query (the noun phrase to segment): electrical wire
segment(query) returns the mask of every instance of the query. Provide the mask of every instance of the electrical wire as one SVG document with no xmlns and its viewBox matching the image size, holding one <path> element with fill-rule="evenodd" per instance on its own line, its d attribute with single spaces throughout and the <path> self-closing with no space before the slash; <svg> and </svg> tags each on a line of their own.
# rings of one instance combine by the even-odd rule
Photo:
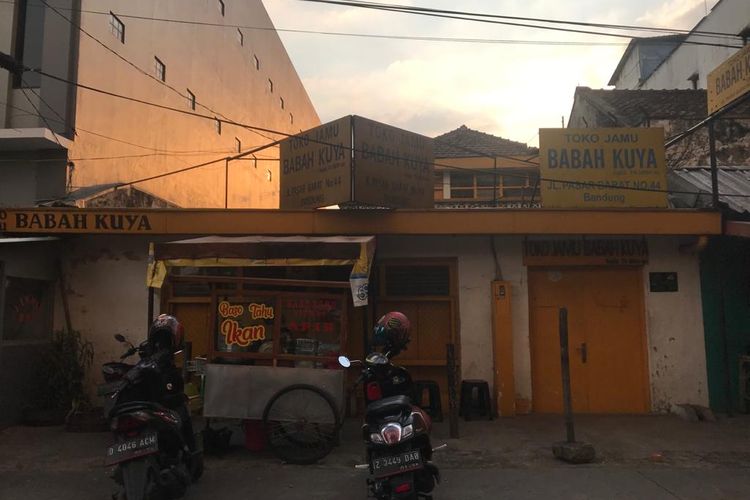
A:
<svg viewBox="0 0 750 500">
<path fill-rule="evenodd" d="M 171 90 L 184 99 L 188 99 L 188 96 L 169 84 L 153 75 L 126 58 L 90 33 L 81 26 L 63 14 L 57 9 L 49 4 L 46 0 L 39 0 L 46 8 L 50 9 L 63 19 L 76 28 L 99 45 L 136 70 L 149 78 Z M 222 114 L 199 102 L 195 101 L 197 105 L 216 115 L 229 119 L 226 115 Z M 272 138 L 266 136 L 255 130 L 250 130 L 268 140 L 272 140 Z"/>
<path fill-rule="evenodd" d="M 236 24 L 218 23 L 159 17 L 155 17 L 85 9 L 79 9 L 56 7 L 60 10 L 98 15 L 109 15 L 113 13 L 120 18 L 212 27 L 322 35 L 385 39 L 427 41 L 467 43 L 538 45 L 549 46 L 565 45 L 578 46 L 624 46 L 628 43 L 616 42 L 556 41 L 534 40 L 496 39 L 417 36 L 407 35 L 392 35 L 368 33 L 339 32 L 266 27 Z M 733 34 L 707 31 L 627 25 L 609 24 L 551 19 L 496 15 L 476 13 L 465 13 L 472 16 L 514 20 L 523 20 L 568 25 L 598 27 L 612 29 L 673 34 L 689 34 L 695 36 L 720 37 L 735 39 L 739 35 Z M 404 6 L 390 5 L 394 9 L 401 7 L 398 11 L 408 12 L 407 10 L 421 10 L 447 13 L 452 12 L 457 13 L 461 11 L 452 11 Z M 357 2 L 350 2 L 353 6 L 374 8 L 387 6 L 383 4 Z M 0 3 L 15 3 L 14 0 L 0 0 Z M 335 3 L 341 5 L 348 5 L 340 2 L 319 2 L 323 3 Z M 28 3 L 33 7 L 45 7 L 42 5 Z M 531 25 L 535 28 L 540 26 Z"/>
<path fill-rule="evenodd" d="M 131 101 L 204 119 L 218 120 L 217 118 L 159 104 L 118 94 L 75 82 L 35 69 L 26 68 L 26 69 L 57 80 L 89 90 L 122 99 Z M 130 185 L 156 179 L 199 168 L 227 160 L 237 159 L 279 144 L 282 141 L 278 140 L 273 142 L 231 157 L 223 157 L 181 169 L 125 183 L 121 186 Z M 625 190 L 674 194 L 685 194 L 697 195 L 701 192 L 667 190 L 624 186 L 606 186 L 606 189 Z M 539 176 L 538 180 L 543 181 L 557 182 L 563 184 L 603 188 L 600 184 L 590 182 L 574 181 L 563 179 L 547 178 Z M 297 135 L 279 131 L 221 120 L 234 125 L 261 130 L 270 133 L 290 137 Z M 432 163 L 437 166 L 455 170 L 472 172 L 487 173 L 487 171 L 474 168 L 460 167 L 446 164 Z M 332 146 L 339 146 L 329 142 L 308 138 L 309 142 Z M 731 197 L 750 198 L 750 195 L 724 193 L 719 196 Z M 385 154 L 381 156 L 393 159 L 408 159 L 401 157 Z M 504 176 L 526 178 L 526 176 L 503 173 Z M 454 147 L 463 148 L 459 145 L 448 144 Z M 362 152 L 351 147 L 352 152 Z M 514 160 L 524 161 L 517 158 L 509 157 Z M 536 166 L 535 162 L 528 162 Z"/>
<path fill-rule="evenodd" d="M 555 31 L 633 39 L 633 35 L 622 33 L 606 32 L 549 26 L 531 24 L 497 20 L 484 17 L 470 17 L 458 15 L 445 14 L 436 9 L 420 9 L 403 6 L 390 6 L 386 4 L 364 3 L 336 0 L 298 0 L 306 2 L 320 3 L 394 12 L 398 13 L 419 15 L 423 16 L 476 22 L 488 24 L 511 26 Z M 742 49 L 742 45 L 732 45 L 716 43 L 684 40 L 684 44 Z M 721 36 L 732 36 L 726 33 Z M 467 14 L 476 16 L 479 14 Z"/>
</svg>

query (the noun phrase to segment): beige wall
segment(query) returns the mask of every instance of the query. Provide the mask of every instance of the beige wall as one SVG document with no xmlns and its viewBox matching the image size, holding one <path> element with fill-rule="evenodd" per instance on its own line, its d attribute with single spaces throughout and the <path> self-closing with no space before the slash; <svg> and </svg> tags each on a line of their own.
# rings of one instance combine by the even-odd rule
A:
<svg viewBox="0 0 750 500">
<path fill-rule="evenodd" d="M 109 15 L 81 13 L 81 25 L 86 31 L 150 75 L 154 75 L 155 56 L 166 64 L 166 83 L 184 95 L 188 88 L 197 98 L 197 113 L 213 116 L 219 114 L 236 122 L 292 134 L 319 125 L 319 118 L 260 0 L 224 0 L 226 12 L 222 18 L 216 0 L 81 0 L 83 10 L 256 27 L 264 29 L 243 29 L 244 43 L 241 47 L 236 28 L 169 23 L 120 17 L 125 25 L 125 44 L 110 33 Z M 39 92 L 64 117 L 66 102 L 75 105 L 76 136 L 69 155 L 73 162 L 72 188 L 140 179 L 237 153 L 235 138 L 240 138 L 243 151 L 278 140 L 284 136 L 223 124 L 221 135 L 217 134 L 215 122 L 130 102 L 79 88 L 73 96 L 67 96 L 65 87 L 45 79 Z M 60 57 L 49 57 L 56 43 L 70 36 L 64 29 L 73 30 L 79 43 L 78 83 L 188 111 L 187 99 L 141 72 L 48 10 L 45 15 L 45 47 L 43 69 L 64 77 L 68 63 Z M 229 168 L 229 207 L 278 208 L 278 148 L 269 148 L 256 154 L 258 161 L 233 161 Z M 184 207 L 224 207 L 225 168 L 223 163 L 139 184 L 139 188 Z M 33 113 L 21 92 L 12 90 L 2 74 L 2 91 L 8 90 L 10 102 L 26 111 L 8 110 L 5 127 L 43 127 L 39 119 L 24 113 Z M 9 52 L 13 14 L 0 20 L 0 47 Z M 2 4 L 0 13 L 13 13 L 13 4 Z M 58 127 L 57 117 L 45 110 L 52 127 Z M 260 59 L 260 70 L 255 69 L 254 56 Z M 72 0 L 54 0 L 52 4 L 68 3 Z M 273 80 L 273 93 L 269 88 L 268 79 Z M 72 17 L 70 9 L 61 12 Z"/>
<path fill-rule="evenodd" d="M 643 268 L 646 326 L 652 405 L 653 411 L 667 411 L 672 403 L 707 404 L 706 372 L 698 256 L 694 253 L 680 251 L 680 245 L 691 241 L 678 238 L 649 238 L 650 263 Z M 68 281 L 69 301 L 73 326 L 96 343 L 96 353 L 94 378 L 98 377 L 99 364 L 120 354 L 120 347 L 112 338 L 113 333 L 122 333 L 135 341 L 145 337 L 147 298 L 145 275 L 149 238 L 128 236 L 91 236 L 67 241 L 64 251 L 64 267 Z M 493 368 L 490 282 L 495 279 L 495 265 L 488 236 L 464 237 L 411 237 L 383 236 L 378 239 L 378 259 L 428 257 L 457 257 L 461 354 L 461 373 L 464 378 L 478 378 L 493 382 Z M 512 283 L 514 372 L 517 398 L 532 399 L 527 270 L 522 263 L 522 237 L 499 237 L 495 241 L 504 279 Z M 648 288 L 648 272 L 678 272 L 679 291 L 671 293 L 651 293 Z M 62 327 L 62 314 L 58 312 L 56 322 Z"/>
<path fill-rule="evenodd" d="M 125 25 L 125 44 L 121 44 L 109 31 L 109 17 L 83 13 L 82 22 L 85 29 L 141 68 L 153 74 L 155 55 L 166 64 L 166 82 L 184 95 L 190 88 L 199 102 L 235 121 L 284 132 L 295 132 L 317 125 L 320 121 L 275 31 L 244 30 L 244 46 L 240 46 L 236 29 L 176 24 L 122 18 Z M 77 126 L 144 146 L 170 151 L 170 156 L 163 155 L 92 162 L 76 161 L 74 184 L 79 186 L 141 178 L 236 153 L 235 136 L 242 141 L 243 150 L 270 142 L 281 136 L 265 133 L 265 137 L 243 128 L 223 124 L 221 136 L 216 133 L 215 122 L 146 107 L 81 90 L 78 94 Z M 220 16 L 217 0 L 116 1 L 85 0 L 82 7 L 151 16 L 272 28 L 271 22 L 260 0 L 225 0 L 226 16 Z M 85 84 L 187 110 L 187 100 L 137 71 L 84 35 L 80 44 L 79 81 Z M 224 168 L 221 164 L 141 184 L 141 188 L 184 207 L 224 207 Z M 237 161 L 230 164 L 230 207 L 278 207 L 278 161 Z M 146 154 L 155 152 L 82 133 L 84 140 L 77 140 L 70 155 L 74 158 Z M 272 148 L 256 154 L 260 158 L 278 159 L 278 148 Z M 254 68 L 253 55 L 260 59 L 260 71 Z M 274 80 L 273 94 L 268 89 L 268 78 Z M 279 97 L 284 97 L 286 110 L 280 108 Z M 213 114 L 198 105 L 199 114 Z M 294 125 L 290 123 L 289 113 L 294 114 Z"/>
</svg>

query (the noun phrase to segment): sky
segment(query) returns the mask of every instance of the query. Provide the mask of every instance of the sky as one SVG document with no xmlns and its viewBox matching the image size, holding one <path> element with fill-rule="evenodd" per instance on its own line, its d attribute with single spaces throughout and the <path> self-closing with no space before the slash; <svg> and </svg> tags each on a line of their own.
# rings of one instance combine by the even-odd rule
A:
<svg viewBox="0 0 750 500">
<path fill-rule="evenodd" d="M 397 40 L 280 32 L 282 40 L 323 123 L 351 114 L 358 115 L 433 137 L 465 125 L 470 128 L 534 146 L 538 146 L 538 128 L 558 127 L 569 115 L 576 86 L 605 88 L 627 45 L 627 39 L 460 21 L 293 0 L 262 0 L 276 28 L 386 35 L 534 41 L 542 41 L 544 45 Z M 376 2 L 493 14 L 590 22 L 691 29 L 718 0 L 448 0 L 372 0 Z M 550 45 L 549 42 L 593 42 L 601 45 Z"/>
</svg>

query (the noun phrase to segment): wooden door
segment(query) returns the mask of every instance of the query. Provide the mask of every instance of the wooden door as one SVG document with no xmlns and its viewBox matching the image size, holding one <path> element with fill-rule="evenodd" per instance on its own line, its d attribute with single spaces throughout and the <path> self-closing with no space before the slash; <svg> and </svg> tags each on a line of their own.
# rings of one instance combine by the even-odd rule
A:
<svg viewBox="0 0 750 500">
<path fill-rule="evenodd" d="M 559 307 L 568 308 L 569 342 L 572 400 L 574 412 L 587 413 L 643 413 L 648 411 L 649 399 L 643 312 L 643 298 L 640 268 L 565 268 L 561 269 L 529 269 L 529 280 L 533 407 L 536 412 L 558 413 L 562 411 L 562 394 L 559 337 Z"/>
<path fill-rule="evenodd" d="M 185 342 L 192 342 L 192 357 L 209 355 L 210 349 L 210 335 L 212 334 L 211 321 L 210 304 L 206 302 L 200 303 L 171 303 L 169 306 L 170 314 L 174 315 L 183 325 L 185 330 Z"/>
</svg>

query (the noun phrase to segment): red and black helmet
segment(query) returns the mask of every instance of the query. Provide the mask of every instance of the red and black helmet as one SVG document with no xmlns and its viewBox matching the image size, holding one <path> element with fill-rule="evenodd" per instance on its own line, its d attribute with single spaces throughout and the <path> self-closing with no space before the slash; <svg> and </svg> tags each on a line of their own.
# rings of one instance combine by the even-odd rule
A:
<svg viewBox="0 0 750 500">
<path fill-rule="evenodd" d="M 386 350 L 391 352 L 391 355 L 395 355 L 402 350 L 405 349 L 410 341 L 410 321 L 402 312 L 393 311 L 385 314 L 378 320 L 374 328 L 374 344 L 384 346 Z"/>
<path fill-rule="evenodd" d="M 174 351 L 179 350 L 182 346 L 184 338 L 184 329 L 181 323 L 173 316 L 165 314 L 161 314 L 153 321 L 149 329 L 148 336 L 148 341 L 155 349 L 164 348 L 168 348 Z"/>
</svg>

